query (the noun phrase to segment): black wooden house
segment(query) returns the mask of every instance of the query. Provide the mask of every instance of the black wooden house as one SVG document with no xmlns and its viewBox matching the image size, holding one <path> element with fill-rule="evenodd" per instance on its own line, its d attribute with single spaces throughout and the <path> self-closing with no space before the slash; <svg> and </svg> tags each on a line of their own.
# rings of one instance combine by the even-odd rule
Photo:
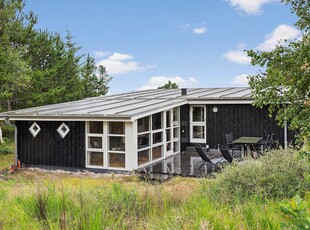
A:
<svg viewBox="0 0 310 230">
<path fill-rule="evenodd" d="M 279 127 L 274 119 L 269 117 L 267 108 L 260 109 L 252 106 L 253 99 L 249 88 L 240 87 L 232 88 L 209 88 L 175 89 L 170 90 L 158 89 L 89 98 L 83 100 L 1 113 L 0 119 L 16 127 L 16 160 L 25 165 L 29 165 L 117 170 L 133 170 L 179 153 L 188 146 L 197 143 L 214 148 L 225 143 L 225 133 L 233 132 L 235 137 L 246 136 L 257 136 L 264 137 L 268 134 L 274 133 L 274 139 L 282 146 L 293 139 L 293 132 L 286 132 L 286 128 Z"/>
</svg>

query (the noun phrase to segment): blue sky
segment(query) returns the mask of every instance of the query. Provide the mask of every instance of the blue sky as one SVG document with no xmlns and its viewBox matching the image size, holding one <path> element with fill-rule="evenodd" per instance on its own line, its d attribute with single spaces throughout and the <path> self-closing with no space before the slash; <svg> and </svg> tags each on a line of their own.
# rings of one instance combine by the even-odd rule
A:
<svg viewBox="0 0 310 230">
<path fill-rule="evenodd" d="M 246 86 L 246 75 L 258 73 L 258 68 L 250 65 L 250 61 L 242 50 L 247 49 L 272 50 L 279 39 L 294 39 L 300 37 L 300 32 L 293 26 L 297 17 L 290 12 L 290 7 L 282 4 L 276 0 L 86 0 L 26 0 L 26 11 L 31 10 L 38 15 L 39 21 L 37 28 L 46 29 L 65 35 L 68 28 L 78 45 L 82 47 L 81 53 L 88 53 L 96 59 L 96 63 L 105 66 L 109 75 L 114 78 L 109 84 L 110 88 L 109 93 L 117 93 L 143 89 L 156 88 L 170 81 L 178 83 L 180 87 L 209 87 Z"/>
</svg>

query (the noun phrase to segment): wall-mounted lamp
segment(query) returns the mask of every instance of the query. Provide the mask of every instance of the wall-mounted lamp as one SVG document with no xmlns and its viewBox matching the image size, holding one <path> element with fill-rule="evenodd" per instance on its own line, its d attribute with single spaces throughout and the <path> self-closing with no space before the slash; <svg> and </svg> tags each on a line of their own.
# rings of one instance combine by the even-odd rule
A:
<svg viewBox="0 0 310 230">
<path fill-rule="evenodd" d="M 212 108 L 212 110 L 215 114 L 216 113 L 218 112 L 218 108 L 216 106 Z"/>
</svg>

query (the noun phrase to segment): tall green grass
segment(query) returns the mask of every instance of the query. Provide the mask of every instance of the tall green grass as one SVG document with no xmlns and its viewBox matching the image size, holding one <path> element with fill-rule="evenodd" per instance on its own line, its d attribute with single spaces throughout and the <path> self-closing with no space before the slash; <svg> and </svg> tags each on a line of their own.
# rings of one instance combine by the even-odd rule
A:
<svg viewBox="0 0 310 230">
<path fill-rule="evenodd" d="M 80 178 L 65 176 L 28 176 L 24 173 L 17 174 L 14 178 L 7 181 L 0 181 L 0 229 L 280 229 L 287 220 L 280 207 L 281 202 L 297 192 L 302 196 L 307 193 L 308 180 L 306 176 L 309 171 L 309 162 L 295 158 L 294 152 L 277 152 L 258 161 L 237 165 L 228 166 L 214 179 L 199 179 L 177 178 L 162 184 L 152 184 L 138 181 L 134 178 L 124 179 L 117 178 L 107 179 Z M 310 204 L 309 196 L 304 196 L 308 205 Z M 296 188 L 285 184 L 285 181 L 293 184 Z M 275 157 L 280 159 L 276 165 Z"/>
</svg>

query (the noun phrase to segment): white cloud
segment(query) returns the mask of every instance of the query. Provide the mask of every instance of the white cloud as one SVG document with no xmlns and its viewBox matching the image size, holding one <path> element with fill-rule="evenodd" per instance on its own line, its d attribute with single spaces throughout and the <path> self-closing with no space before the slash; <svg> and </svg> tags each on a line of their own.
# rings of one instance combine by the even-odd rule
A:
<svg viewBox="0 0 310 230">
<path fill-rule="evenodd" d="M 95 51 L 93 52 L 96 59 L 97 58 L 101 58 L 109 54 L 109 53 L 101 51 Z"/>
<path fill-rule="evenodd" d="M 234 7 L 238 10 L 243 12 L 247 14 L 256 14 L 261 13 L 261 7 L 265 4 L 273 1 L 275 0 L 225 0 L 227 1 Z"/>
<path fill-rule="evenodd" d="M 156 65 L 141 65 L 141 63 L 134 61 L 134 57 L 132 55 L 119 53 L 114 53 L 111 55 L 106 59 L 102 60 L 97 63 L 97 65 L 101 65 L 105 67 L 106 67 L 107 73 L 110 74 L 124 74 L 130 72 L 139 71 L 143 71 L 147 69 L 156 67 Z"/>
<path fill-rule="evenodd" d="M 206 27 L 197 27 L 199 28 L 194 28 L 193 31 L 193 33 L 198 34 L 202 34 L 206 33 L 207 29 Z"/>
<path fill-rule="evenodd" d="M 293 27 L 288 25 L 283 24 L 278 26 L 271 32 L 271 33 L 267 35 L 265 41 L 260 44 L 253 49 L 264 51 L 270 51 L 274 49 L 278 44 L 284 44 L 286 39 L 287 40 L 294 39 L 298 39 L 301 35 L 301 31 Z M 246 52 L 240 50 L 241 48 L 245 48 L 245 45 L 241 43 L 242 44 L 238 44 L 238 49 L 236 50 L 231 50 L 227 52 L 223 55 L 227 60 L 240 64 L 250 64 L 251 60 L 251 58 L 247 56 Z"/>
<path fill-rule="evenodd" d="M 193 32 L 195 34 L 203 34 L 207 32 L 207 26 L 206 28 L 207 22 L 205 21 L 203 21 L 199 23 L 187 23 L 181 26 L 182 29 L 189 30 Z"/>
<path fill-rule="evenodd" d="M 161 76 L 154 76 L 150 78 L 147 84 L 143 86 L 138 89 L 139 90 L 155 89 L 166 84 L 169 80 L 173 83 L 176 83 L 179 87 L 180 88 L 186 87 L 187 88 L 197 86 L 198 82 L 195 78 L 191 77 L 187 78 L 183 78 L 178 76 L 173 77 Z"/>
<path fill-rule="evenodd" d="M 247 80 L 248 75 L 244 74 L 240 75 L 239 75 L 234 78 L 230 83 L 234 85 L 241 86 L 248 86 L 248 78 Z"/>
<path fill-rule="evenodd" d="M 270 33 L 270 34 L 266 36 L 266 40 L 262 43 L 256 47 L 256 49 L 264 51 L 269 51 L 273 50 L 276 46 L 278 43 L 283 44 L 285 39 L 294 39 L 298 38 L 301 34 L 301 31 L 293 27 L 288 25 L 283 24 L 278 26 Z"/>
<path fill-rule="evenodd" d="M 239 50 L 230 51 L 226 52 L 223 56 L 230 61 L 233 62 L 240 64 L 250 64 L 251 60 L 251 58 L 247 56 L 247 53 L 243 51 Z"/>
</svg>

